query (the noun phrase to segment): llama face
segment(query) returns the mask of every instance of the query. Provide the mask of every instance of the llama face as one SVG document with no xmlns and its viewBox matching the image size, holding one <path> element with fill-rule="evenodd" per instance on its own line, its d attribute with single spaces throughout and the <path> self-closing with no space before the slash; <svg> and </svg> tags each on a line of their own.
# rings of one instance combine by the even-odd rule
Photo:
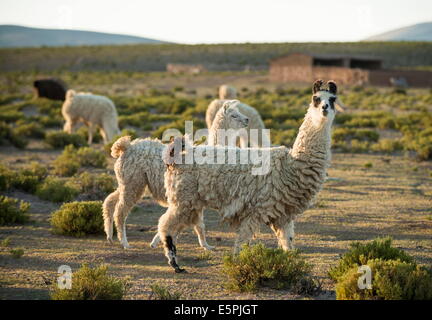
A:
<svg viewBox="0 0 432 320">
<path fill-rule="evenodd" d="M 227 122 L 229 128 L 235 129 L 239 129 L 246 128 L 248 125 L 249 121 L 248 117 L 247 117 L 240 112 L 236 106 L 238 102 L 237 103 L 233 102 L 234 103 L 225 103 L 224 107 L 224 111 Z"/>
<path fill-rule="evenodd" d="M 337 93 L 337 88 L 335 83 L 331 81 L 328 82 L 329 89 L 327 90 L 321 88 L 322 84 L 323 84 L 322 80 L 319 80 L 314 83 L 313 92 L 311 103 L 308 111 L 311 115 L 315 123 L 318 125 L 325 123 L 329 123 L 331 124 L 334 119 L 336 112 L 335 106 L 337 98 L 336 91 Z"/>
</svg>

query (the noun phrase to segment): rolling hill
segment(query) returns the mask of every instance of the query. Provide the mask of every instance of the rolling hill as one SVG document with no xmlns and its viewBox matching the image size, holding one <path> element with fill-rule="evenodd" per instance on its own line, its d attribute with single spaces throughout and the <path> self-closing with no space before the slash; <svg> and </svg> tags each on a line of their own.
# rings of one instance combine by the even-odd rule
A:
<svg viewBox="0 0 432 320">
<path fill-rule="evenodd" d="M 74 30 L 48 29 L 32 28 L 14 25 L 0 25 L 0 47 L 7 48 L 19 47 L 64 46 L 102 45 L 114 45 L 137 44 L 160 44 L 167 42 L 146 38 L 126 35 Z"/>
<path fill-rule="evenodd" d="M 432 22 L 427 22 L 425 23 L 421 23 L 401 28 L 390 31 L 380 34 L 364 39 L 364 41 L 432 41 Z"/>
</svg>

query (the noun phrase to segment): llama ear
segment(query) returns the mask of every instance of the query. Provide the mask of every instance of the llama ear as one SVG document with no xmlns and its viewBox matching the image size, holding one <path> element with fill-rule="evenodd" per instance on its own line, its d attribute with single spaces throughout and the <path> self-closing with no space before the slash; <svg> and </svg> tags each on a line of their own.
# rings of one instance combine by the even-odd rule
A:
<svg viewBox="0 0 432 320">
<path fill-rule="evenodd" d="M 323 84 L 324 83 L 323 80 L 319 79 L 320 80 L 316 80 L 313 85 L 313 94 L 314 94 L 321 90 L 321 87 Z"/>
<path fill-rule="evenodd" d="M 346 105 L 344 105 L 344 103 L 338 98 L 340 97 L 337 97 L 335 102 L 335 106 L 338 111 L 341 112 L 345 112 L 345 109 L 347 109 Z"/>
<path fill-rule="evenodd" d="M 327 82 L 328 88 L 330 89 L 328 89 L 330 93 L 335 94 L 337 93 L 337 87 L 335 82 L 331 80 Z"/>
</svg>

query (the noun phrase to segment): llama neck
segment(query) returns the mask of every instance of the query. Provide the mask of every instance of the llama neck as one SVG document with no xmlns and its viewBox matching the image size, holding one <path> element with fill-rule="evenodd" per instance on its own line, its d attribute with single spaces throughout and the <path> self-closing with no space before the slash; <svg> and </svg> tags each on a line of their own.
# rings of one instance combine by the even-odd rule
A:
<svg viewBox="0 0 432 320">
<path fill-rule="evenodd" d="M 227 127 L 227 123 L 226 118 L 222 112 L 218 112 L 216 115 L 211 127 L 209 133 L 208 145 L 216 145 L 218 144 L 217 137 L 217 130 L 224 129 L 224 130 L 228 129 Z"/>
<path fill-rule="evenodd" d="M 294 160 L 303 162 L 309 160 L 323 160 L 326 164 L 324 170 L 328 166 L 331 156 L 330 148 L 331 146 L 331 123 L 324 123 L 319 125 L 315 124 L 313 120 L 309 114 L 307 114 L 300 128 L 292 149 L 291 154 Z M 321 161 L 313 163 L 321 163 Z"/>
</svg>

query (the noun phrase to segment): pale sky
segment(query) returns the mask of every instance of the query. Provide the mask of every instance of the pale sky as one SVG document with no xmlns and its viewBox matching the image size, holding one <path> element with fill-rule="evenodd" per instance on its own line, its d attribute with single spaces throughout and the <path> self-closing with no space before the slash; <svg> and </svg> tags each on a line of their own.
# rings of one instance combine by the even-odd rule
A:
<svg viewBox="0 0 432 320">
<path fill-rule="evenodd" d="M 324 0 L 320 1 L 308 0 L 185 0 L 56 0 L 0 0 L 0 24 L 16 24 L 33 27 L 85 30 L 134 35 L 188 44 L 203 43 L 274 42 L 345 41 L 356 41 L 375 34 L 421 22 L 432 21 L 432 0 Z"/>
</svg>

